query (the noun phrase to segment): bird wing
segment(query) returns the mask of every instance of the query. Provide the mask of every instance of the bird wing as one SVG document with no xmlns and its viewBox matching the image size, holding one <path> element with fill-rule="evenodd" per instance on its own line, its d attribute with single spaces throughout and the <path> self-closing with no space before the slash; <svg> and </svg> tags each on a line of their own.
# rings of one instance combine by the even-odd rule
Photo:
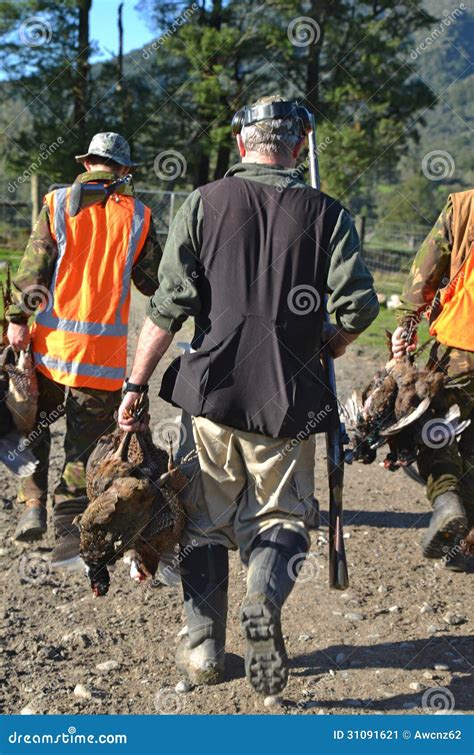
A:
<svg viewBox="0 0 474 755">
<path fill-rule="evenodd" d="M 386 436 L 394 435 L 410 425 L 421 417 L 427 410 L 431 402 L 430 398 L 426 398 L 410 413 L 388 427 L 380 431 L 381 435 Z"/>
<path fill-rule="evenodd" d="M 363 406 L 361 393 L 358 391 L 354 391 L 343 407 L 343 413 L 348 422 L 349 428 L 354 429 L 360 420 L 362 413 L 362 408 Z"/>
</svg>

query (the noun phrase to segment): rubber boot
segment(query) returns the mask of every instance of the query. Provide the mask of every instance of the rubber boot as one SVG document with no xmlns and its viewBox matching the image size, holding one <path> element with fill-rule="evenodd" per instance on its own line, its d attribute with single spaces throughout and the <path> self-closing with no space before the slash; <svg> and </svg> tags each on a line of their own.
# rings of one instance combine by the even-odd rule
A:
<svg viewBox="0 0 474 755">
<path fill-rule="evenodd" d="M 52 568 L 65 568 L 73 570 L 78 569 L 85 569 L 84 563 L 80 556 L 80 533 L 77 524 L 73 523 L 76 517 L 84 512 L 88 504 L 88 500 L 86 496 L 82 496 L 77 498 L 65 500 L 57 503 L 53 510 L 53 520 L 55 535 L 55 543 L 51 558 Z"/>
<path fill-rule="evenodd" d="M 24 505 L 25 509 L 18 522 L 14 535 L 14 539 L 21 542 L 29 542 L 41 539 L 47 531 L 47 513 L 46 502 L 36 498 L 25 501 Z"/>
<path fill-rule="evenodd" d="M 181 561 L 180 567 L 184 598 L 184 604 L 187 623 L 186 631 L 181 638 L 176 652 L 176 663 L 179 670 L 186 675 L 194 685 L 211 685 L 223 681 L 224 671 L 226 628 L 228 593 L 228 550 L 222 545 L 210 545 L 191 549 Z"/>
<path fill-rule="evenodd" d="M 281 609 L 293 588 L 308 549 L 307 540 L 302 534 L 279 525 L 259 535 L 252 547 L 247 578 L 247 593 L 241 609 L 241 623 L 247 642 L 245 665 L 247 679 L 256 691 L 265 695 L 275 695 L 281 692 L 286 685 L 288 677 L 288 662 L 281 627 Z"/>
<path fill-rule="evenodd" d="M 428 558 L 442 558 L 454 546 L 459 538 L 466 534 L 468 524 L 466 514 L 460 496 L 454 491 L 449 491 L 437 496 L 433 502 L 433 513 L 422 543 L 423 555 Z"/>
</svg>

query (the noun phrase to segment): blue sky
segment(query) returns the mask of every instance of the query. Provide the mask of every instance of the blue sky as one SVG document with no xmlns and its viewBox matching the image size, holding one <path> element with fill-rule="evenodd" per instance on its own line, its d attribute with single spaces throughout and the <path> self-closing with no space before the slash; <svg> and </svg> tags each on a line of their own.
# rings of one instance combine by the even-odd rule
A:
<svg viewBox="0 0 474 755">
<path fill-rule="evenodd" d="M 101 52 L 98 56 L 94 56 L 91 60 L 105 59 L 117 54 L 118 46 L 117 10 L 119 5 L 119 0 L 93 0 L 90 18 L 90 38 L 98 43 Z M 124 52 L 126 53 L 139 47 L 152 40 L 157 36 L 147 24 L 146 18 L 135 10 L 137 0 L 124 0 L 123 16 L 124 26 Z"/>
</svg>

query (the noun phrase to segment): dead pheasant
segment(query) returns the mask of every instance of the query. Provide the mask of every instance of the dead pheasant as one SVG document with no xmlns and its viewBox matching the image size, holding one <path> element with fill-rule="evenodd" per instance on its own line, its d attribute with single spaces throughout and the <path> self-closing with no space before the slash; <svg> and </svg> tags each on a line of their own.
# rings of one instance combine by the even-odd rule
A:
<svg viewBox="0 0 474 755">
<path fill-rule="evenodd" d="M 185 516 L 179 493 L 187 483 L 187 479 L 174 464 L 172 454 L 168 454 L 154 445 L 150 431 L 146 429 L 133 434 L 116 431 L 100 440 L 88 463 L 87 472 L 87 488 L 90 504 L 78 522 L 81 535 L 81 555 L 87 567 L 92 588 L 95 595 L 106 595 L 110 582 L 107 566 L 112 564 L 127 551 L 133 549 L 133 562 L 138 579 L 144 579 L 155 574 L 161 553 L 174 547 L 178 541 L 185 524 Z"/>
<path fill-rule="evenodd" d="M 23 352 L 19 355 L 10 347 L 6 336 L 7 322 L 3 318 L 0 322 L 1 333 L 0 352 L 0 459 L 11 472 L 20 476 L 27 476 L 33 473 L 37 464 L 36 459 L 25 443 L 24 434 L 29 432 L 33 427 L 37 408 L 37 386 L 31 356 Z M 12 303 L 10 267 L 8 267 L 5 287 L 0 283 L 0 296 L 3 306 L 3 311 Z"/>
<path fill-rule="evenodd" d="M 400 467 L 407 467 L 415 461 L 417 444 L 423 442 L 422 431 L 428 420 L 437 417 L 446 424 L 446 431 L 457 435 L 467 427 L 468 422 L 460 422 L 460 413 L 458 405 L 452 406 L 445 417 L 439 417 L 438 402 L 445 387 L 461 387 L 441 371 L 428 367 L 419 368 L 411 356 L 399 361 L 395 361 L 390 350 L 390 359 L 384 367 L 378 371 L 365 389 L 360 393 L 355 392 L 347 403 L 344 410 L 353 439 L 353 458 L 366 464 L 371 463 L 376 459 L 377 448 L 387 443 L 390 451 L 384 462 L 384 466 L 392 471 Z"/>
</svg>

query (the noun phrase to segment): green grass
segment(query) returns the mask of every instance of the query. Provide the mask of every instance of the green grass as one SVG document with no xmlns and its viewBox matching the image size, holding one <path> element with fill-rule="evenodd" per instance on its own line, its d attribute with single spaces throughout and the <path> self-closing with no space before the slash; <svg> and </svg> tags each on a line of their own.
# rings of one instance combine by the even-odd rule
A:
<svg viewBox="0 0 474 755">
<path fill-rule="evenodd" d="M 386 354 L 385 330 L 393 331 L 397 325 L 394 311 L 382 307 L 379 315 L 375 322 L 357 339 L 357 345 L 382 355 Z M 387 299 L 393 294 L 401 294 L 406 274 L 396 273 L 385 274 L 376 272 L 374 274 L 375 284 L 377 292 L 385 294 Z M 22 251 L 16 251 L 0 246 L 0 261 L 9 261 L 14 274 L 22 255 Z M 422 323 L 419 330 L 420 342 L 428 338 L 428 329 L 426 324 Z M 0 282 L 5 280 L 6 272 L 0 269 Z M 0 300 L 0 320 L 3 316 L 3 304 Z"/>
<path fill-rule="evenodd" d="M 387 352 L 385 330 L 393 331 L 397 326 L 395 311 L 382 306 L 379 315 L 367 330 L 361 335 L 357 341 L 357 345 L 368 349 L 386 356 Z M 392 294 L 401 295 L 405 278 L 405 274 L 395 273 L 382 273 L 376 272 L 374 275 L 376 292 L 385 294 L 388 299 Z M 427 323 L 422 322 L 419 329 L 419 339 L 422 343 L 429 336 Z"/>
</svg>

